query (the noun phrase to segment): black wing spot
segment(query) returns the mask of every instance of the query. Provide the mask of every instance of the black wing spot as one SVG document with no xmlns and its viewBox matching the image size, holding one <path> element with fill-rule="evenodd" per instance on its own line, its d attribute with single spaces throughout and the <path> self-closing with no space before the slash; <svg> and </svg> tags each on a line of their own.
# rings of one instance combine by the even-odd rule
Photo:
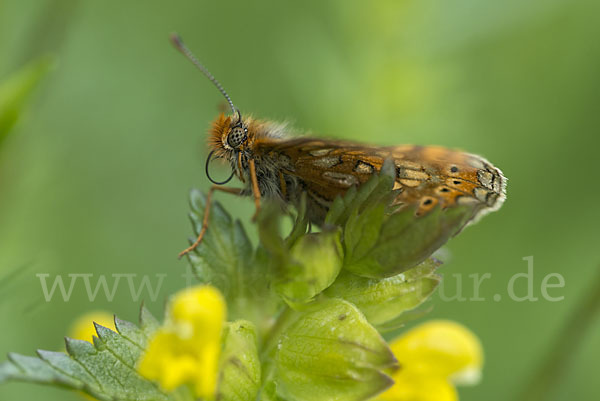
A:
<svg viewBox="0 0 600 401">
<path fill-rule="evenodd" d="M 456 166 L 452 166 L 450 170 L 453 173 L 455 173 L 459 171 L 459 168 Z"/>
<path fill-rule="evenodd" d="M 461 181 L 457 180 L 455 180 L 452 182 L 456 185 L 460 185 L 461 183 Z"/>
</svg>

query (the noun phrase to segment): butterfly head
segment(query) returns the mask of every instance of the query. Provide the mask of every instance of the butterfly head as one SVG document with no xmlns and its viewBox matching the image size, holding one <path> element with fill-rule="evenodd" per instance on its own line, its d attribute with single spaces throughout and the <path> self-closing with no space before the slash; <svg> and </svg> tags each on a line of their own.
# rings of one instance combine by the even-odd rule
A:
<svg viewBox="0 0 600 401">
<path fill-rule="evenodd" d="M 230 156 L 244 151 L 248 149 L 253 141 L 253 130 L 248 128 L 254 121 L 249 118 L 243 119 L 237 109 L 236 113 L 230 116 L 220 115 L 215 119 L 209 132 L 208 140 L 210 149 L 214 151 L 216 156 L 228 158 Z"/>
</svg>

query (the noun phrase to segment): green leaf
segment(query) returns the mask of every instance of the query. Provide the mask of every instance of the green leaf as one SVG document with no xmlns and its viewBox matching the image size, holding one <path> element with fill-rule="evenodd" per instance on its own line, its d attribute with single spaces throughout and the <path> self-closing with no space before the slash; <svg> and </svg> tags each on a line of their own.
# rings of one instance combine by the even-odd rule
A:
<svg viewBox="0 0 600 401">
<path fill-rule="evenodd" d="M 273 379 L 278 395 L 283 399 L 295 401 L 365 400 L 388 388 L 394 381 L 382 371 L 396 366 L 396 361 L 391 351 L 382 337 L 368 322 L 355 306 L 343 300 L 332 299 L 314 304 L 310 310 L 303 313 L 280 336 L 275 357 L 276 369 Z"/>
<path fill-rule="evenodd" d="M 219 386 L 218 390 L 217 399 L 221 401 L 254 401 L 260 388 L 261 378 L 261 368 L 257 348 L 257 336 L 255 326 L 249 321 L 240 320 L 232 323 L 227 323 L 224 333 L 224 346 L 221 357 Z"/>
<path fill-rule="evenodd" d="M 265 289 L 264 280 L 264 274 L 259 265 L 254 264 L 253 247 L 244 229 L 238 220 L 234 221 L 231 217 L 218 202 L 212 202 L 208 228 L 202 241 L 193 252 L 187 253 L 193 271 L 201 282 L 213 285 L 219 289 L 228 300 L 235 298 L 246 298 L 252 296 L 247 291 L 256 291 Z M 206 208 L 206 197 L 200 190 L 192 190 L 190 196 L 191 211 L 190 216 L 196 236 L 200 232 Z M 262 293 L 253 295 L 262 296 Z"/>
<path fill-rule="evenodd" d="M 213 201 L 210 209 L 209 224 L 202 241 L 195 250 L 187 254 L 191 269 L 202 284 L 210 284 L 219 289 L 226 299 L 228 308 L 228 316 L 231 320 L 246 319 L 253 321 L 259 328 L 269 323 L 282 301 L 271 290 L 269 275 L 271 261 L 263 246 L 254 249 L 240 221 L 232 219 L 231 215 L 217 202 Z M 190 195 L 191 212 L 190 217 L 196 236 L 201 230 L 206 209 L 206 197 L 200 190 L 192 190 Z M 271 213 L 280 216 L 281 210 L 277 209 Z M 265 203 L 262 209 L 269 209 L 269 204 Z M 283 240 L 273 234 L 274 238 L 283 242 Z M 256 308 L 257 303 L 262 308 Z M 196 241 L 194 237 L 190 242 Z M 280 245 L 285 248 L 285 244 Z"/>
<path fill-rule="evenodd" d="M 405 272 L 388 278 L 376 279 L 361 277 L 348 272 L 342 273 L 331 287 L 324 291 L 326 295 L 333 298 L 342 298 L 352 303 L 361 310 L 369 322 L 381 331 L 382 327 L 389 328 L 391 322 L 396 322 L 400 316 L 422 304 L 434 291 L 442 278 L 434 273 L 440 262 L 431 258 L 421 264 Z"/>
<path fill-rule="evenodd" d="M 115 318 L 116 332 L 95 323 L 98 337 L 94 337 L 93 344 L 86 341 L 65 338 L 67 353 L 38 350 L 37 357 L 29 357 L 10 353 L 7 361 L 0 365 L 0 382 L 9 381 L 26 381 L 44 384 L 53 384 L 84 392 L 100 400 L 133 401 L 175 400 L 178 393 L 168 394 L 159 389 L 157 385 L 141 377 L 137 372 L 135 366 L 155 325 L 155 319 L 143 308 L 140 328 L 131 323 Z"/>
<path fill-rule="evenodd" d="M 142 306 L 140 312 L 140 316 L 139 318 L 141 331 L 146 341 L 150 338 L 159 327 L 160 325 L 159 321 L 151 314 L 149 310 Z M 115 317 L 115 322 L 117 330 L 122 334 L 126 336 L 130 332 L 128 331 L 121 332 L 122 328 L 118 325 L 123 322 L 128 323 L 129 327 L 134 331 L 136 326 L 131 323 L 123 321 Z"/>
<path fill-rule="evenodd" d="M 84 382 L 88 382 L 90 387 L 97 389 L 95 381 L 83 368 L 75 363 L 67 356 L 63 353 L 44 351 L 38 351 L 38 357 L 33 357 L 25 356 L 13 353 L 8 353 L 8 361 L 3 362 L 0 366 L 0 382 L 11 381 L 21 381 L 34 382 L 44 384 L 51 384 L 78 389 L 84 389 Z M 46 361 L 48 358 L 55 365 L 59 367 L 68 366 L 66 375 L 60 370 L 54 368 L 52 364 Z"/>
<path fill-rule="evenodd" d="M 46 57 L 29 64 L 7 78 L 0 83 L 0 144 L 2 143 L 18 120 L 26 105 L 28 98 L 39 83 L 49 70 L 53 63 L 52 58 Z"/>
</svg>

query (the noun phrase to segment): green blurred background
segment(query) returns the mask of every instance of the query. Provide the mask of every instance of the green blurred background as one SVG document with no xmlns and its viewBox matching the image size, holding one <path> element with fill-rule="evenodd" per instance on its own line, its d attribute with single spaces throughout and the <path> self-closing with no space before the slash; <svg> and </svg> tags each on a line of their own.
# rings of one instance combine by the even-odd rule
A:
<svg viewBox="0 0 600 401">
<path fill-rule="evenodd" d="M 168 34 L 176 29 L 223 84 L 241 110 L 261 117 L 287 121 L 318 136 L 353 139 L 379 144 L 435 144 L 461 148 L 487 157 L 509 177 L 508 199 L 503 208 L 449 242 L 444 251 L 446 255 L 444 295 L 453 296 L 460 277 L 465 298 L 474 298 L 471 274 L 492 273 L 479 290 L 480 301 L 434 299 L 432 317 L 453 319 L 467 325 L 481 337 L 487 357 L 481 385 L 460 389 L 461 400 L 504 400 L 513 398 L 532 377 L 593 280 L 598 280 L 600 227 L 598 166 L 600 81 L 600 2 L 595 0 L 419 1 L 213 1 L 97 1 L 1 0 L 0 5 L 0 83 L 30 63 L 52 55 L 54 64 L 38 86 L 20 120 L 0 146 L 0 356 L 11 350 L 31 355 L 36 348 L 59 349 L 73 319 L 91 309 L 105 309 L 135 321 L 140 301 L 133 301 L 124 283 L 111 303 L 102 294 L 92 303 L 79 284 L 68 303 L 57 297 L 45 303 L 36 274 L 92 273 L 96 275 L 126 273 L 167 275 L 155 303 L 144 294 L 148 307 L 160 316 L 166 296 L 185 285 L 186 262 L 175 259 L 191 232 L 186 214 L 188 190 L 192 187 L 209 188 L 203 169 L 206 130 L 223 100 L 207 80 L 168 44 Z M 596 400 L 600 391 L 600 321 L 596 318 L 587 332 L 572 339 L 571 359 L 548 400 Z M 1 385 L 0 400 L 81 400 L 77 394 L 26 384 Z M 510 276 L 527 271 L 526 256 L 534 256 L 534 289 L 538 302 L 517 302 L 506 296 Z M 542 299 L 539 286 L 548 273 L 562 273 L 566 287 L 549 290 L 551 296 L 565 296 L 559 303 Z M 253 212 L 252 202 L 219 195 L 224 204 L 246 223 Z M 522 279 L 516 287 L 520 296 L 528 290 Z"/>
</svg>

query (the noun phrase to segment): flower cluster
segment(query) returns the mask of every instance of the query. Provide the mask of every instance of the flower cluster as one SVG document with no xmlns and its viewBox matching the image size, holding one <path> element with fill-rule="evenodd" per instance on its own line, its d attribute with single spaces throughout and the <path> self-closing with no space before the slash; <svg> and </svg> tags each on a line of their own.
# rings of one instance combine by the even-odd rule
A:
<svg viewBox="0 0 600 401">
<path fill-rule="evenodd" d="M 415 220 L 411 213 L 388 213 L 388 195 L 393 173 L 382 173 L 360 188 L 337 200 L 327 215 L 325 229 L 316 233 L 308 233 L 305 209 L 302 204 L 290 234 L 284 237 L 280 232 L 281 211 L 277 205 L 264 204 L 257 220 L 260 244 L 254 251 L 243 229 L 218 204 L 214 205 L 209 229 L 201 245 L 188 256 L 194 273 L 204 282 L 211 282 L 216 288 L 204 286 L 186 290 L 175 296 L 167 310 L 165 322 L 152 339 L 139 365 L 139 372 L 147 378 L 157 380 L 166 391 L 181 386 L 192 386 L 195 395 L 207 400 L 314 400 L 449 401 L 458 399 L 454 384 L 476 383 L 482 367 L 482 353 L 478 338 L 461 325 L 446 321 L 433 321 L 413 328 L 388 343 L 381 334 L 401 329 L 434 291 L 442 278 L 435 272 L 441 263 L 427 256 L 431 253 L 433 244 L 454 233 L 469 217 L 469 210 L 434 211 L 427 218 Z M 191 294 L 221 290 L 231 321 L 223 322 L 222 306 L 196 304 L 202 298 Z M 192 195 L 192 218 L 196 231 L 200 231 L 207 198 L 195 191 Z M 174 304 L 182 310 L 199 311 L 214 310 L 216 314 L 184 312 L 189 321 L 176 320 Z M 201 331 L 205 337 L 195 338 L 194 330 L 183 330 L 177 327 L 191 327 Z M 209 354 L 210 364 L 203 361 L 201 353 Z M 409 249 L 398 245 L 398 234 Z M 203 343 L 194 347 L 191 339 Z"/>
<path fill-rule="evenodd" d="M 196 396 L 206 400 L 214 399 L 217 392 L 217 379 L 224 364 L 219 365 L 219 359 L 226 362 L 228 358 L 222 359 L 224 344 L 222 338 L 225 305 L 222 297 L 213 286 L 200 286 L 185 290 L 175 295 L 169 306 L 165 323 L 155 334 L 139 364 L 139 372 L 148 379 L 158 381 L 165 390 L 173 390 L 179 386 L 188 385 L 192 387 Z M 478 381 L 482 365 L 482 349 L 476 336 L 463 326 L 451 321 L 431 321 L 413 328 L 390 342 L 390 348 L 397 362 L 397 368 L 392 371 L 393 385 L 377 398 L 382 401 L 453 401 L 459 399 L 452 383 L 473 384 Z"/>
</svg>

